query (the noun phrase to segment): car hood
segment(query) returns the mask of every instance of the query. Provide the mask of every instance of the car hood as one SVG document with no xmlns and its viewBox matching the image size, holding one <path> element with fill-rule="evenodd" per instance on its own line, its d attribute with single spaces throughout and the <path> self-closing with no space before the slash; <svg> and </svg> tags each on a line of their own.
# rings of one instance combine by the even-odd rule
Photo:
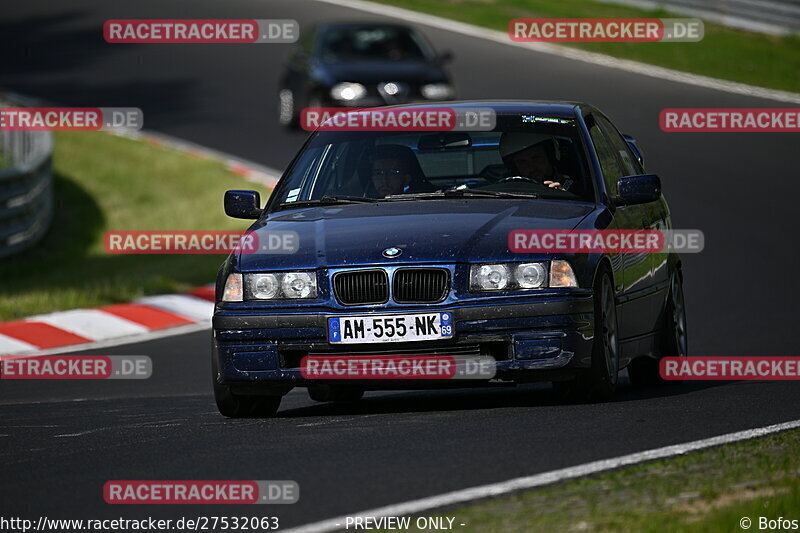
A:
<svg viewBox="0 0 800 533">
<path fill-rule="evenodd" d="M 290 254 L 270 253 L 240 254 L 239 269 L 245 271 L 282 268 L 303 268 L 426 262 L 488 261 L 513 259 L 517 255 L 507 249 L 508 232 L 518 229 L 574 229 L 594 208 L 594 204 L 575 202 L 538 200 L 459 199 L 391 202 L 291 209 L 273 213 L 250 228 L 258 234 L 258 243 L 267 242 L 268 234 L 275 232 L 295 232 L 299 238 L 299 249 Z M 386 259 L 381 252 L 394 246 L 402 251 L 397 258 Z"/>
<path fill-rule="evenodd" d="M 426 83 L 446 81 L 446 77 L 440 68 L 427 63 L 418 61 L 395 61 L 389 62 L 366 61 L 362 62 L 340 63 L 326 63 L 320 64 L 333 84 L 342 81 L 349 81 L 365 83 L 374 83 L 394 81 L 402 81 L 412 83 Z"/>
</svg>

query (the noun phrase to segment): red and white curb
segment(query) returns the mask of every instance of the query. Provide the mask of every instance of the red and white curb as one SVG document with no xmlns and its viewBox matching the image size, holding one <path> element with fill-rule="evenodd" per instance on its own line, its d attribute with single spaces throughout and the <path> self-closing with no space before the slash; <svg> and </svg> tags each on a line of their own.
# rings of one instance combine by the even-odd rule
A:
<svg viewBox="0 0 800 533">
<path fill-rule="evenodd" d="M 36 355 L 105 347 L 202 330 L 210 328 L 215 298 L 213 284 L 197 288 L 185 294 L 176 294 L 147 296 L 130 303 L 110 305 L 94 309 L 79 309 L 34 316 L 19 320 L 0 323 L 0 355 Z M 228 170 L 250 181 L 259 183 L 273 189 L 282 174 L 277 170 L 212 149 L 160 133 L 122 129 L 108 131 L 108 133 L 145 142 L 152 145 L 177 151 L 196 158 L 220 160 Z M 42 100 L 29 98 L 15 93 L 0 93 L 31 106 L 55 105 Z"/>
<path fill-rule="evenodd" d="M 176 333 L 210 328 L 214 305 L 214 285 L 208 285 L 193 290 L 187 293 L 150 296 L 139 299 L 131 303 L 116 304 L 93 309 L 79 309 L 34 316 L 21 320 L 0 323 L 0 355 L 13 355 L 40 354 L 65 348 L 86 348 L 143 340 L 153 332 Z"/>
</svg>

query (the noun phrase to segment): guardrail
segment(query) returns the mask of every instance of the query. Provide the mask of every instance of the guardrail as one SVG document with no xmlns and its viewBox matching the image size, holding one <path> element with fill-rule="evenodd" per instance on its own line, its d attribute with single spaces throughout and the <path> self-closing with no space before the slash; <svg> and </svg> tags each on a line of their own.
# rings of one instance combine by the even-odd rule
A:
<svg viewBox="0 0 800 533">
<path fill-rule="evenodd" d="M 48 131 L 0 131 L 0 257 L 7 257 L 36 245 L 47 231 L 53 218 L 54 206 L 52 159 L 54 144 L 52 133 Z M 0 99 L 0 107 L 18 107 L 25 104 L 2 95 Z"/>
</svg>

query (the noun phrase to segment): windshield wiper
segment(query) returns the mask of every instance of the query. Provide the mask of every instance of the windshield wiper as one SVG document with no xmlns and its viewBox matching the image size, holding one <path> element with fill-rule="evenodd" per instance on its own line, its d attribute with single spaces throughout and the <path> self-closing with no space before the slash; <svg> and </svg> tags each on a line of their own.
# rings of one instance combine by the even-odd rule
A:
<svg viewBox="0 0 800 533">
<path fill-rule="evenodd" d="M 281 207 L 296 207 L 320 205 L 336 205 L 354 203 L 373 203 L 379 201 L 378 199 L 353 196 L 323 196 L 322 198 L 280 203 Z"/>
<path fill-rule="evenodd" d="M 535 193 L 512 193 L 500 191 L 496 191 L 476 189 L 455 189 L 443 191 L 443 195 L 446 197 L 476 197 L 499 198 L 534 199 L 539 198 L 539 195 Z"/>
<path fill-rule="evenodd" d="M 487 198 L 520 199 L 537 199 L 540 195 L 533 193 L 528 193 L 522 194 L 497 191 L 474 189 L 455 189 L 439 192 L 396 195 L 387 196 L 384 200 L 390 201 L 413 200 L 438 199 L 447 198 L 462 198 L 466 197 Z"/>
</svg>

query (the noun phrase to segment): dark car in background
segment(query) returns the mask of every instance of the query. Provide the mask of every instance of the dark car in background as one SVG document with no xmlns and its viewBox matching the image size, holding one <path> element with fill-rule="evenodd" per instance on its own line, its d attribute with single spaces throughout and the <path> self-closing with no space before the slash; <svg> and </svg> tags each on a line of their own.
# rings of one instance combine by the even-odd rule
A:
<svg viewBox="0 0 800 533">
<path fill-rule="evenodd" d="M 669 230 L 672 218 L 657 175 L 645 173 L 640 152 L 633 139 L 624 137 L 598 109 L 578 102 L 448 102 L 452 109 L 492 108 L 497 120 L 492 130 L 463 132 L 359 131 L 316 131 L 283 175 L 263 210 L 256 191 L 228 191 L 224 201 L 228 216 L 258 219 L 249 229 L 265 241 L 271 233 L 291 232 L 299 237 L 297 248 L 286 254 L 232 253 L 218 272 L 213 323 L 213 380 L 217 406 L 225 416 L 274 415 L 283 395 L 296 386 L 308 387 L 313 400 L 357 400 L 365 390 L 454 386 L 440 381 L 312 380 L 302 375 L 301 360 L 310 357 L 477 355 L 492 358 L 497 374 L 490 380 L 472 383 L 552 381 L 559 392 L 572 399 L 609 399 L 615 391 L 619 371 L 627 365 L 634 385 L 659 383 L 658 358 L 688 354 L 680 256 L 670 251 L 654 253 L 513 253 L 509 248 L 508 235 L 515 230 Z M 521 166 L 545 164 L 562 185 L 553 188 Z M 399 106 L 407 111 L 437 106 Z M 548 160 L 531 163 L 535 155 Z"/>
<path fill-rule="evenodd" d="M 368 107 L 411 103 L 421 101 L 438 101 L 454 99 L 455 93 L 450 77 L 443 67 L 453 56 L 448 52 L 438 54 L 424 36 L 415 29 L 404 25 L 380 23 L 332 23 L 318 26 L 303 37 L 288 57 L 286 69 L 279 82 L 279 122 L 287 126 L 297 126 L 301 109 L 308 107 Z"/>
</svg>

